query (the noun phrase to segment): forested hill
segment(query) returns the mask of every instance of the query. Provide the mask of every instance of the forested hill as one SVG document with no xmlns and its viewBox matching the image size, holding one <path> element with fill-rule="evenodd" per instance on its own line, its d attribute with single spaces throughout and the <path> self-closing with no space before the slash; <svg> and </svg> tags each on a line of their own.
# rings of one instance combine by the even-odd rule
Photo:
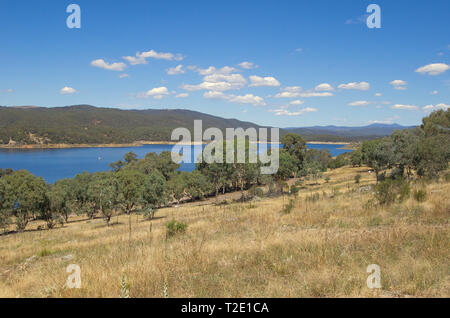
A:
<svg viewBox="0 0 450 318">
<path fill-rule="evenodd" d="M 26 106 L 22 107 L 0 107 L 0 144 L 7 144 L 12 140 L 18 144 L 34 144 L 38 143 L 53 144 L 84 144 L 131 143 L 137 141 L 169 141 L 174 128 L 185 127 L 192 131 L 194 120 L 203 120 L 203 130 L 209 127 L 216 127 L 220 129 L 241 127 L 245 129 L 252 127 L 259 128 L 260 126 L 249 122 L 245 122 L 234 119 L 227 119 L 189 110 L 173 109 L 124 110 L 109 108 L 100 108 L 87 105 L 72 106 L 51 108 Z"/>
<path fill-rule="evenodd" d="M 0 145 L 12 143 L 16 145 L 48 144 L 125 144 L 140 141 L 170 141 L 171 134 L 174 128 L 183 127 L 193 130 L 193 120 L 203 120 L 203 130 L 210 127 L 216 127 L 225 132 L 225 128 L 236 128 L 241 127 L 245 129 L 251 127 L 260 128 L 257 124 L 240 121 L 236 119 L 227 119 L 194 111 L 178 109 L 123 110 L 111 108 L 102 108 L 86 105 L 49 108 L 28 106 L 16 107 L 0 107 Z M 348 142 L 372 139 L 392 134 L 394 130 L 408 128 L 397 125 L 371 125 L 363 127 L 351 127 L 321 126 L 298 128 L 287 128 L 280 131 L 281 135 L 290 132 L 299 133 L 306 141 L 343 141 Z"/>
</svg>

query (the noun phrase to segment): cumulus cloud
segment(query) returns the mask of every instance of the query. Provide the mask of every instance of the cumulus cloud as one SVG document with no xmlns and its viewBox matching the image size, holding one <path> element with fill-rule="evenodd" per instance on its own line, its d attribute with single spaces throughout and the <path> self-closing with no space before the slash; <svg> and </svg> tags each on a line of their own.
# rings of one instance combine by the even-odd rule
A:
<svg viewBox="0 0 450 318">
<path fill-rule="evenodd" d="M 319 111 L 315 108 L 308 107 L 298 111 L 292 112 L 287 110 L 283 108 L 273 110 L 269 110 L 269 112 L 274 112 L 276 116 L 300 116 L 306 113 L 312 112 L 316 112 Z"/>
<path fill-rule="evenodd" d="M 64 87 L 60 90 L 60 94 L 73 94 L 77 92 L 74 88 L 65 86 L 66 87 Z"/>
<path fill-rule="evenodd" d="M 424 111 L 429 112 L 442 109 L 442 110 L 446 110 L 450 108 L 450 106 L 443 103 L 439 103 L 441 104 L 433 105 L 427 105 L 422 108 Z"/>
<path fill-rule="evenodd" d="M 290 87 L 285 87 L 282 91 L 282 92 L 278 93 L 273 97 L 277 98 L 295 98 L 300 96 L 300 91 L 301 93 L 302 88 L 298 86 L 292 86 Z"/>
<path fill-rule="evenodd" d="M 399 90 L 406 90 L 407 88 L 408 83 L 406 81 L 400 80 L 394 80 L 389 83 L 389 84 L 393 86 L 394 89 Z"/>
<path fill-rule="evenodd" d="M 167 72 L 168 75 L 173 75 L 184 74 L 185 72 L 185 70 L 183 70 L 183 64 L 182 66 L 181 64 L 177 66 L 172 68 L 169 68 Z"/>
<path fill-rule="evenodd" d="M 362 82 L 353 82 L 344 84 L 340 84 L 338 87 L 339 89 L 354 90 L 360 90 L 365 91 L 370 89 L 370 85 L 368 82 L 364 82 L 364 81 Z"/>
<path fill-rule="evenodd" d="M 227 95 L 220 91 L 208 91 L 203 94 L 203 97 L 207 99 L 227 99 Z"/>
<path fill-rule="evenodd" d="M 186 90 L 191 91 L 205 90 L 212 91 L 220 91 L 237 90 L 242 88 L 246 85 L 247 81 L 241 74 L 225 74 L 215 73 L 213 74 L 204 76 L 202 83 L 196 85 L 184 84 L 181 87 Z"/>
<path fill-rule="evenodd" d="M 179 98 L 185 98 L 189 96 L 189 94 L 187 93 L 182 93 L 178 94 L 174 97 Z"/>
<path fill-rule="evenodd" d="M 246 69 L 253 69 L 258 67 L 258 66 L 251 62 L 245 61 L 243 62 L 239 64 L 238 64 L 241 68 Z"/>
<path fill-rule="evenodd" d="M 411 110 L 418 110 L 418 107 L 414 105 L 413 105 L 396 104 L 392 106 L 392 109 Z"/>
<path fill-rule="evenodd" d="M 330 84 L 326 83 L 323 83 L 318 85 L 315 87 L 316 92 L 317 91 L 333 91 L 334 89 Z"/>
<path fill-rule="evenodd" d="M 315 97 L 327 97 L 334 96 L 334 94 L 330 92 L 303 92 L 305 93 L 300 93 L 299 96 L 304 98 Z"/>
<path fill-rule="evenodd" d="M 227 100 L 228 101 L 232 103 L 243 104 L 249 104 L 255 106 L 265 106 L 266 104 L 263 98 L 259 96 L 256 96 L 252 94 L 240 95 L 227 95 L 220 91 L 208 91 L 203 94 L 204 98 L 209 99 Z"/>
<path fill-rule="evenodd" d="M 432 95 L 437 95 L 439 92 L 436 90 L 432 91 L 429 93 Z"/>
<path fill-rule="evenodd" d="M 351 106 L 366 106 L 370 104 L 370 102 L 366 101 L 354 101 L 356 102 L 352 102 L 347 105 Z"/>
<path fill-rule="evenodd" d="M 423 75 L 427 74 L 428 75 L 434 76 L 443 73 L 449 69 L 450 69 L 450 66 L 444 63 L 433 63 L 435 64 L 430 64 L 420 67 L 414 71 Z"/>
<path fill-rule="evenodd" d="M 256 96 L 252 94 L 245 94 L 247 95 L 233 96 L 228 100 L 231 102 L 241 104 L 250 104 L 254 106 L 265 106 L 266 104 L 263 98 L 259 96 Z"/>
<path fill-rule="evenodd" d="M 107 70 L 118 71 L 122 71 L 126 68 L 126 64 L 124 63 L 118 62 L 109 64 L 102 59 L 98 59 L 91 62 L 91 66 L 92 66 L 105 69 Z"/>
<path fill-rule="evenodd" d="M 123 73 L 125 74 L 121 74 L 120 73 L 119 78 L 123 79 L 121 78 L 128 78 L 129 76 L 129 74 L 127 74 Z"/>
<path fill-rule="evenodd" d="M 249 77 L 251 84 L 248 86 L 253 87 L 276 87 L 281 85 L 279 81 L 273 77 L 263 77 L 255 76 L 251 76 Z"/>
<path fill-rule="evenodd" d="M 153 50 L 149 50 L 151 51 L 143 52 L 137 52 L 135 56 L 128 56 L 122 57 L 126 60 L 132 65 L 144 64 L 148 64 L 147 59 L 150 58 L 168 60 L 170 61 L 173 60 L 179 61 L 183 59 L 183 56 L 180 54 L 157 52 Z"/>
<path fill-rule="evenodd" d="M 382 95 L 382 93 L 377 93 L 375 94 L 374 95 L 374 96 L 379 97 L 383 96 Z"/>
<path fill-rule="evenodd" d="M 218 74 L 227 75 L 238 71 L 236 68 L 228 66 L 225 66 L 221 68 L 217 68 L 213 66 L 211 66 L 205 69 L 198 68 L 195 66 L 190 66 L 188 68 L 199 73 L 201 75 L 207 75 Z"/>
<path fill-rule="evenodd" d="M 155 99 L 161 99 L 170 94 L 167 88 L 165 87 L 156 87 L 158 88 L 154 88 L 138 95 L 139 98 L 146 98 L 151 97 Z"/>
<path fill-rule="evenodd" d="M 295 100 L 289 103 L 291 105 L 299 105 L 304 104 L 304 101 L 299 100 Z"/>
</svg>

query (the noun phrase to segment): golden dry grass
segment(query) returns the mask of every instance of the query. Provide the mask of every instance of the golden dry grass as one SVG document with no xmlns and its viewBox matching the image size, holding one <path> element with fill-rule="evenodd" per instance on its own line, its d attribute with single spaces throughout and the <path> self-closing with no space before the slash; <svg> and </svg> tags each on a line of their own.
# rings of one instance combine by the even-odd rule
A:
<svg viewBox="0 0 450 318">
<path fill-rule="evenodd" d="M 449 242 L 450 184 L 445 182 L 414 186 L 419 188 L 426 187 L 427 201 L 419 204 L 412 199 L 387 207 L 371 206 L 366 203 L 372 198 L 372 193 L 357 191 L 359 187 L 374 182 L 374 176 L 367 173 L 367 168 L 347 168 L 329 171 L 330 183 L 322 180 L 301 190 L 290 213 L 284 214 L 280 212 L 292 197 L 269 198 L 257 201 L 219 206 L 191 204 L 159 210 L 150 230 L 150 222 L 134 215 L 113 217 L 118 224 L 107 227 L 102 219 L 88 220 L 75 219 L 63 228 L 0 236 L 0 297 L 119 297 L 121 293 L 121 279 L 123 274 L 131 297 L 213 297 L 450 297 Z M 366 269 L 369 264 L 378 264 L 381 268 L 382 289 L 377 290 L 366 288 Z M 65 285 L 68 274 L 65 267 L 70 264 L 77 264 L 81 267 L 82 289 L 68 289 Z M 187 233 L 166 240 L 165 225 L 171 218 L 188 223 Z M 354 184 L 354 177 L 359 172 L 362 176 L 361 185 Z M 319 194 L 319 200 L 309 200 L 315 194 Z M 32 223 L 30 228 L 36 227 L 40 223 Z M 65 259 L 66 255 L 72 255 L 74 259 Z"/>
</svg>

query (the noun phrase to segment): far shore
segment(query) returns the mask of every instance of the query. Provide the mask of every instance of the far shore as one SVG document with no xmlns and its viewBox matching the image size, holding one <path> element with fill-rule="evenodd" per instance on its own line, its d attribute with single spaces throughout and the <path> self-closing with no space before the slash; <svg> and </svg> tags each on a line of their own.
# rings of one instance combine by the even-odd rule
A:
<svg viewBox="0 0 450 318">
<path fill-rule="evenodd" d="M 174 145 L 178 144 L 183 145 L 199 145 L 208 143 L 206 142 L 201 142 L 183 143 L 176 141 L 139 141 L 137 142 L 116 144 L 118 143 L 108 144 L 30 144 L 24 145 L 10 144 L 6 144 L 0 145 L 0 149 L 58 149 L 81 148 L 113 148 L 136 147 L 141 147 L 144 145 L 164 145 L 162 144 Z M 351 144 L 347 142 L 335 142 L 313 141 L 308 141 L 307 144 L 341 145 L 345 146 L 349 146 Z M 341 149 L 352 149 L 350 148 L 344 147 Z M 271 142 L 267 142 L 268 144 L 272 144 Z"/>
</svg>

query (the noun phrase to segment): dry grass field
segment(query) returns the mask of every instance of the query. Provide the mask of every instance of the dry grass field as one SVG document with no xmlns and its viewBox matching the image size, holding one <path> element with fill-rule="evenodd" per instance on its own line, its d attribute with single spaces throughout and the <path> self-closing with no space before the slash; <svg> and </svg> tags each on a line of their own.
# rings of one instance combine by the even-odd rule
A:
<svg viewBox="0 0 450 318">
<path fill-rule="evenodd" d="M 345 168 L 326 172 L 330 179 L 328 183 L 323 178 L 315 185 L 307 185 L 296 197 L 288 196 L 215 206 L 213 199 L 207 202 L 189 204 L 159 210 L 152 222 L 135 215 L 114 217 L 112 226 L 108 227 L 101 218 L 92 220 L 72 218 L 69 224 L 52 230 L 34 230 L 41 224 L 33 222 L 27 232 L 0 236 L 0 297 L 120 297 L 124 288 L 120 287 L 123 280 L 131 297 L 432 297 L 450 297 L 450 233 L 449 229 L 450 205 L 450 183 L 443 181 L 437 183 L 413 185 L 413 189 L 426 187 L 427 199 L 421 204 L 412 197 L 402 203 L 385 207 L 369 204 L 374 195 L 363 186 L 375 183 L 373 174 L 367 173 L 367 168 Z M 80 265 L 82 284 L 81 289 L 68 289 L 66 267 L 70 264 Z M 378 264 L 381 269 L 381 289 L 369 289 L 366 285 L 368 274 L 365 269 L 371 264 Z M 173 218 L 188 224 L 187 232 L 167 239 L 165 224 Z M 281 211 L 293 199 L 290 214 Z M 354 175 L 362 174 L 361 184 L 355 184 Z"/>
</svg>

